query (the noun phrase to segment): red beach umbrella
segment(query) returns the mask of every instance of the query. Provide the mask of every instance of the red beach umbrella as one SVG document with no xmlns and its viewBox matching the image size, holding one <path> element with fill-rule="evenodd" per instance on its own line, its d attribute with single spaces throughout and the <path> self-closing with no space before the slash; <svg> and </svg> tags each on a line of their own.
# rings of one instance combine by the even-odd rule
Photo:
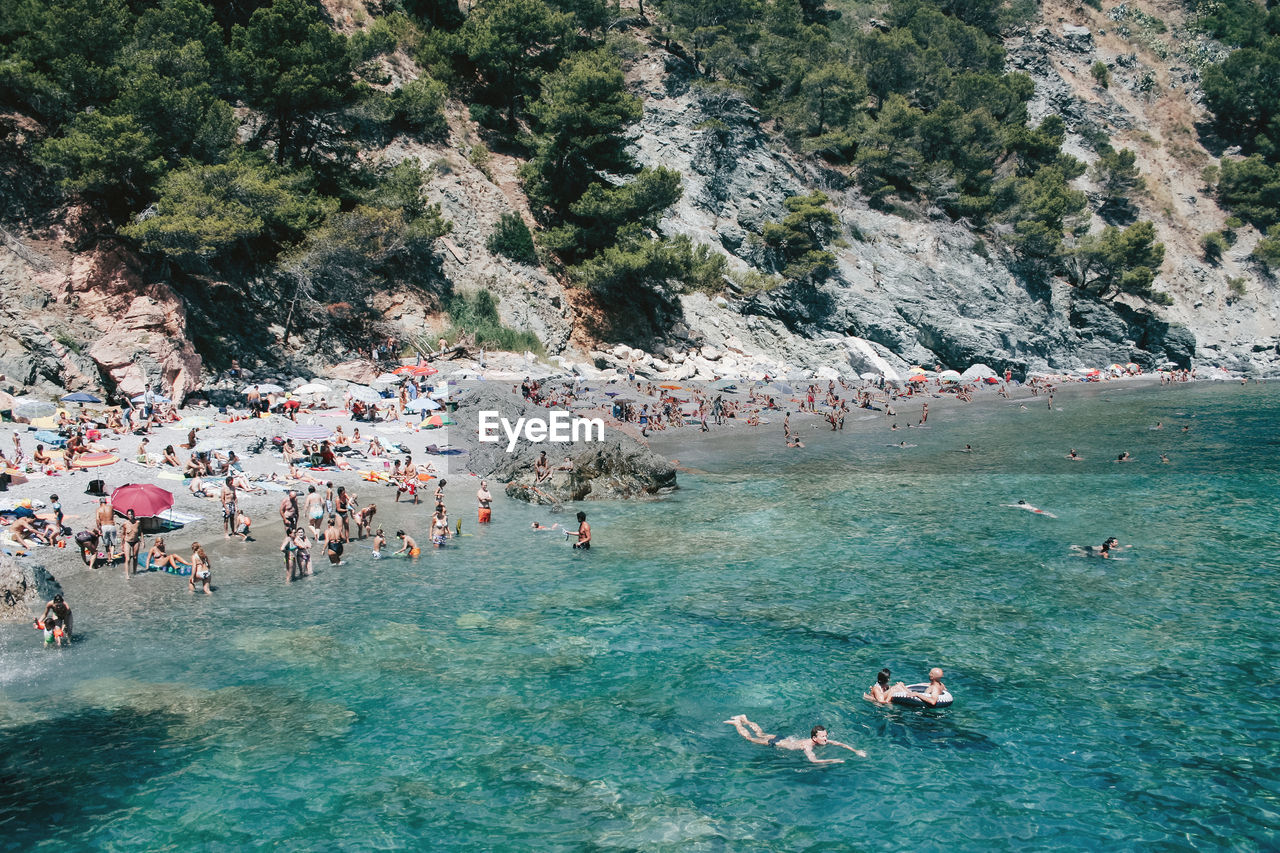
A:
<svg viewBox="0 0 1280 853">
<path fill-rule="evenodd" d="M 151 484 L 128 484 L 115 489 L 111 496 L 111 503 L 118 512 L 125 513 L 132 508 L 137 517 L 142 518 L 155 516 L 171 508 L 174 502 L 173 493 Z"/>
</svg>

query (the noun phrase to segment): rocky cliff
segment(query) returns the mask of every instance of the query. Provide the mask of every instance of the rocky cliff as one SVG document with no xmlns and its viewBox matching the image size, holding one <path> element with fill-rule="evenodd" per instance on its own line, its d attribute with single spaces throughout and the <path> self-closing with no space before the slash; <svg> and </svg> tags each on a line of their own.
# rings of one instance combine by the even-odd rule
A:
<svg viewBox="0 0 1280 853">
<path fill-rule="evenodd" d="M 790 285 L 754 295 L 728 285 L 721 297 L 684 296 L 664 339 L 624 342 L 593 339 L 582 318 L 592 308 L 555 273 L 492 254 L 484 244 L 499 216 L 513 211 L 532 223 L 512 155 L 488 152 L 463 103 L 448 106 L 449 138 L 436 145 L 399 138 L 361 157 L 416 160 L 432 175 L 427 195 L 455 225 L 438 244 L 439 274 L 453 290 L 488 289 L 498 297 L 502 322 L 537 334 L 561 366 L 586 371 L 635 364 L 646 374 L 679 379 L 748 373 L 837 375 L 936 363 L 961 368 L 978 361 L 1017 372 L 1123 363 L 1220 366 L 1261 376 L 1280 370 L 1280 300 L 1273 280 L 1246 260 L 1259 235 L 1246 227 L 1219 263 L 1202 259 L 1199 240 L 1227 218 L 1201 183 L 1201 170 L 1231 152 L 1210 152 L 1202 141 L 1199 67 L 1221 56 L 1221 47 L 1190 31 L 1181 4 L 1145 0 L 1096 9 L 1047 0 L 1038 19 L 1007 35 L 1008 65 L 1035 80 L 1034 121 L 1054 112 L 1066 121 L 1068 152 L 1091 163 L 1098 134 L 1135 151 L 1148 188 L 1133 199 L 1142 217 L 1154 221 L 1167 251 L 1157 284 L 1174 299 L 1168 308 L 1128 300 L 1099 301 L 1057 279 L 1033 284 L 1020 275 L 998 239 L 928 208 L 896 215 L 872 209 L 844 173 L 792 153 L 774 136 L 749 104 L 722 89 L 699 85 L 682 62 L 654 43 L 641 43 L 626 67 L 630 86 L 643 100 L 644 114 L 635 131 L 634 152 L 639 163 L 677 168 L 684 176 L 684 195 L 660 223 L 666 234 L 686 234 L 723 252 L 738 273 L 759 263 L 757 234 L 784 214 L 783 199 L 819 187 L 832 197 L 842 225 L 837 274 L 817 287 Z M 265 364 L 316 350 L 282 342 L 279 317 L 235 317 L 232 302 L 195 306 L 156 271 L 145 268 L 126 242 L 95 239 L 82 211 L 70 207 L 37 230 L 4 232 L 0 276 L 11 296 L 0 309 L 0 388 L 51 394 L 62 388 L 139 391 L 144 377 L 160 379 L 180 397 L 207 382 L 202 357 L 227 344 L 209 336 L 206 328 L 233 319 L 262 343 L 238 354 Z M 437 331 L 448 323 L 431 297 L 408 289 L 375 296 L 374 306 L 406 335 Z M 1109 66 L 1113 84 L 1100 89 L 1089 71 L 1099 61 Z M 18 120 L 6 124 L 7 143 L 33 131 Z M 399 57 L 395 74 L 416 74 L 412 60 Z M 1095 196 L 1098 189 L 1085 174 L 1075 185 Z M 316 363 L 309 372 L 325 376 L 329 366 Z"/>
</svg>

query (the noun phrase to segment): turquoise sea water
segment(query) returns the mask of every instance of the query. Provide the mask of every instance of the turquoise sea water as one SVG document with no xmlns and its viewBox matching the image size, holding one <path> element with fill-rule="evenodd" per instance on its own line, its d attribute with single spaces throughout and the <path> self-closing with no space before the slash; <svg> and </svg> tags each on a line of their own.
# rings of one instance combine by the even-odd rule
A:
<svg viewBox="0 0 1280 853">
<path fill-rule="evenodd" d="M 495 525 L 416 562 L 374 561 L 357 548 L 348 564 L 286 588 L 275 560 L 219 558 L 216 596 L 189 596 L 175 577 L 78 577 L 67 582 L 82 638 L 73 649 L 45 651 L 29 627 L 0 629 L 0 848 L 28 850 L 351 849 L 552 850 L 1085 849 L 1274 849 L 1280 842 L 1280 581 L 1276 510 L 1280 473 L 1280 387 L 1200 386 L 1163 390 L 1108 386 L 1057 397 L 1062 411 L 1047 412 L 1043 400 L 930 413 L 929 430 L 839 434 L 807 429 L 805 451 L 783 449 L 776 429 L 679 449 L 682 490 L 660 503 L 587 505 L 598 548 L 572 552 L 559 533 L 530 533 L 529 522 L 565 520 L 537 508 L 501 503 Z M 743 712 L 773 734 L 803 734 L 817 722 L 870 756 L 819 768 L 796 754 L 749 744 L 720 721 Z M 946 712 L 879 709 L 859 698 L 882 665 L 909 682 L 942 665 L 957 703 Z M 1097 544 L 1111 534 L 1130 547 L 1113 561 L 1073 557 L 1069 544 Z M 1056 520 L 1005 506 L 1022 498 L 1059 516 Z M 469 483 L 451 503 L 470 508 Z M 1085 461 L 1062 458 L 1073 445 Z M 1124 449 L 1137 461 L 1111 462 Z"/>
</svg>

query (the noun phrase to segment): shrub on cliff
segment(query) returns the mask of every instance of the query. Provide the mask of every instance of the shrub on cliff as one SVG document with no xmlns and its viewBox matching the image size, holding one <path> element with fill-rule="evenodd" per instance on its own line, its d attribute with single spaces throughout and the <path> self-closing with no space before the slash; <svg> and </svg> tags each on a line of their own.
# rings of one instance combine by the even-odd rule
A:
<svg viewBox="0 0 1280 853">
<path fill-rule="evenodd" d="M 491 253 L 499 254 L 526 265 L 537 265 L 538 260 L 531 233 L 521 217 L 515 213 L 503 213 L 486 242 L 486 246 Z"/>
</svg>

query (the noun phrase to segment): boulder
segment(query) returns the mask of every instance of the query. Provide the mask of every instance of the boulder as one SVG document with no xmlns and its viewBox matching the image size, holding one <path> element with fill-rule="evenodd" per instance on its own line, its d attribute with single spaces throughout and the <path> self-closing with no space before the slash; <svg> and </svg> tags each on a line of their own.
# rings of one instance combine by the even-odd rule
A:
<svg viewBox="0 0 1280 853">
<path fill-rule="evenodd" d="M 41 565 L 24 563 L 0 552 L 0 622 L 28 622 L 37 616 L 45 603 L 62 590 L 55 578 Z"/>
</svg>

